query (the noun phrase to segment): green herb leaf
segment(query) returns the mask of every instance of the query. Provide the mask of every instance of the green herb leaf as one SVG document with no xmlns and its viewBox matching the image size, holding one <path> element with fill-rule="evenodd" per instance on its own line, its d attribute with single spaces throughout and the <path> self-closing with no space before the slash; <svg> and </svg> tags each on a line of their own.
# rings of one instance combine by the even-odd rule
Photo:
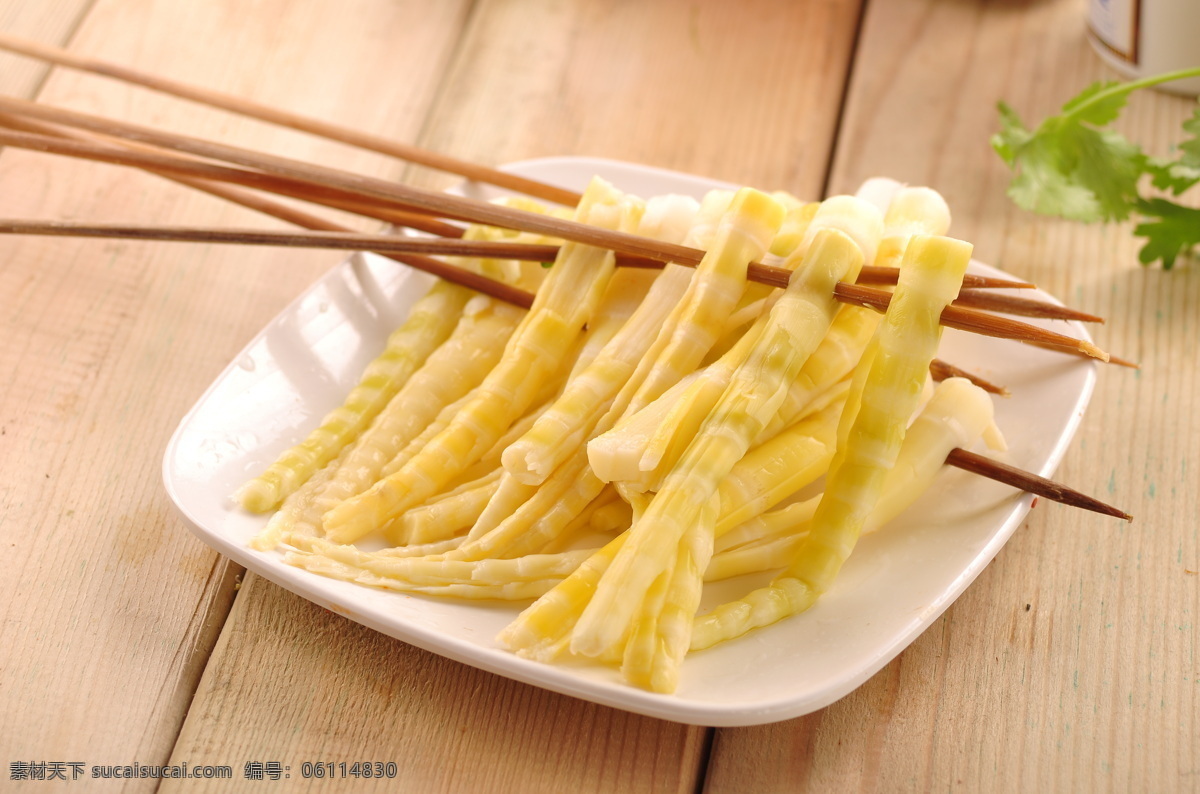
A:
<svg viewBox="0 0 1200 794">
<path fill-rule="evenodd" d="M 1156 189 L 1178 195 L 1200 183 L 1200 108 L 1182 125 L 1187 138 L 1179 145 L 1177 159 L 1149 157 L 1136 145 L 1108 127 L 1117 120 L 1132 91 L 1173 80 L 1200 76 L 1200 68 L 1144 78 L 1130 83 L 1096 82 L 1065 103 L 1060 114 L 1047 118 L 1031 131 L 1008 104 L 999 102 L 1000 131 L 993 136 L 990 144 L 1015 173 L 1007 192 L 1019 207 L 1037 212 L 1085 222 L 1126 220 L 1134 211 L 1146 218 L 1134 231 L 1147 240 L 1138 257 L 1144 264 L 1160 260 L 1166 269 L 1200 244 L 1200 209 L 1193 209 L 1163 198 L 1145 198 L 1138 187 L 1144 175 Z"/>
<path fill-rule="evenodd" d="M 1025 126 L 1013 108 L 1001 100 L 997 105 L 1001 123 L 1001 131 L 992 136 L 991 145 L 1010 167 L 1016 163 L 1017 152 L 1021 150 L 1028 141 L 1032 134 Z"/>
<path fill-rule="evenodd" d="M 1046 121 L 1021 144 L 1016 135 L 1009 135 L 1002 144 L 1011 152 L 1018 172 L 1010 186 L 1009 194 L 1022 208 L 1081 221 L 1122 220 L 1128 217 L 1131 201 L 1137 197 L 1137 182 L 1145 168 L 1145 157 L 1139 148 L 1116 133 L 1097 130 L 1056 117 Z"/>
<path fill-rule="evenodd" d="M 1184 166 L 1200 171 L 1200 105 L 1198 105 L 1191 118 L 1183 123 L 1183 130 L 1192 136 L 1180 144 L 1179 149 L 1181 153 L 1180 163 Z"/>
<path fill-rule="evenodd" d="M 1200 242 L 1200 209 L 1185 207 L 1165 199 L 1155 198 L 1138 202 L 1138 210 L 1144 216 L 1156 220 L 1144 221 L 1135 227 L 1134 234 L 1147 239 L 1139 254 L 1139 260 L 1145 265 L 1161 259 L 1163 269 L 1171 269 L 1178 257 L 1188 255 Z"/>
<path fill-rule="evenodd" d="M 1140 148 L 1115 132 L 1095 128 L 1115 120 L 1125 104 L 1126 95 L 1113 83 L 1095 83 L 1063 105 L 1063 113 L 1045 120 L 1031 133 L 1008 105 L 1000 104 L 1001 130 L 992 140 L 993 147 L 1017 173 L 1010 186 L 1009 194 L 1021 208 L 1081 221 L 1122 220 L 1129 216 L 1131 202 L 1138 197 L 1137 184 L 1146 167 L 1146 158 Z"/>
<path fill-rule="evenodd" d="M 1179 161 L 1175 161 L 1163 158 L 1147 158 L 1146 169 L 1151 176 L 1153 186 L 1158 189 L 1169 191 L 1175 195 L 1179 195 L 1200 181 L 1200 168 L 1190 167 Z"/>
<path fill-rule="evenodd" d="M 1122 90 L 1123 83 L 1116 81 L 1097 82 L 1086 88 L 1062 107 L 1063 114 L 1098 127 L 1110 124 L 1118 118 L 1127 101 L 1128 91 Z"/>
</svg>

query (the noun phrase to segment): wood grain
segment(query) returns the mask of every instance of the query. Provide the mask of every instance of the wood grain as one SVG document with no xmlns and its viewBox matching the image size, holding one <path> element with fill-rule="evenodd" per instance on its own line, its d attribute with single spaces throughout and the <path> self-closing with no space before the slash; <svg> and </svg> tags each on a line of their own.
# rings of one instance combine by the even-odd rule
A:
<svg viewBox="0 0 1200 794">
<path fill-rule="evenodd" d="M 422 139 L 425 145 L 493 164 L 523 158 L 563 155 L 609 157 L 814 197 L 822 188 L 858 16 L 858 0 L 789 3 L 778 0 L 755 0 L 733 6 L 723 3 L 610 3 L 590 0 L 556 3 L 541 0 L 481 3 L 474 14 L 458 59 Z M 444 186 L 447 181 L 421 175 L 418 180 Z"/>
<path fill-rule="evenodd" d="M 1195 471 L 1200 438 L 1193 397 L 1198 383 L 1194 343 L 1200 309 L 1200 279 L 1195 267 L 1170 273 L 1139 268 L 1129 225 L 1105 229 L 1038 218 L 1015 209 L 1004 195 L 1008 174 L 986 144 L 997 125 L 994 102 L 1004 96 L 1030 123 L 1039 120 L 1093 80 L 1114 78 L 1084 42 L 1080 2 L 951 3 L 905 0 L 870 4 L 832 178 L 833 189 L 847 189 L 867 175 L 884 174 L 942 190 L 955 213 L 952 232 L 976 243 L 976 256 L 1044 286 L 1076 305 L 1109 318 L 1095 333 L 1102 347 L 1141 362 L 1140 372 L 1102 370 L 1092 404 L 1056 478 L 1121 505 L 1136 516 L 1133 525 L 1041 503 L 1006 547 L 943 618 L 861 689 L 821 712 L 780 725 L 717 731 L 706 791 L 1194 791 L 1200 768 L 1198 753 L 1200 689 L 1196 656 L 1200 551 Z M 1148 93 L 1135 98 L 1123 126 L 1126 134 L 1163 154 L 1195 103 Z"/>
<path fill-rule="evenodd" d="M 480 792 L 644 791 L 689 792 L 695 789 L 704 736 L 702 730 L 623 713 L 510 681 L 416 649 L 314 605 L 253 575 L 242 587 L 179 739 L 174 762 L 226 764 L 229 759 L 277 761 L 290 768 L 289 790 L 323 791 Z M 393 761 L 400 767 L 396 780 L 302 779 L 304 761 Z M 187 783 L 186 791 L 226 791 L 228 783 Z M 186 788 L 167 784 L 163 792 Z"/>
<path fill-rule="evenodd" d="M 67 0 L 51 3 L 30 3 L 25 0 L 0 0 L 0 30 L 10 34 L 35 39 L 60 46 L 65 45 L 91 5 L 90 0 Z M 23 97 L 32 97 L 50 70 L 45 64 L 0 52 L 0 93 Z"/>
<path fill-rule="evenodd" d="M 938 187 L 955 209 L 955 233 L 976 243 L 977 256 L 1108 318 L 1096 342 L 1143 365 L 1141 371 L 1103 370 L 1090 410 L 1056 477 L 1135 513 L 1132 526 L 1043 503 L 961 599 L 908 650 L 845 700 L 781 725 L 711 731 L 637 717 L 510 682 L 395 642 L 249 575 L 234 596 L 239 570 L 193 539 L 171 511 L 157 472 L 164 444 L 179 418 L 244 342 L 333 261 L 330 254 L 63 240 L 0 240 L 0 513 L 8 552 L 0 563 L 0 744 L 9 760 L 215 764 L 276 761 L 291 766 L 287 790 L 298 788 L 302 761 L 396 760 L 399 791 L 1194 791 L 1200 774 L 1196 616 L 1200 609 L 1200 505 L 1194 486 L 1200 431 L 1195 415 L 1200 282 L 1194 266 L 1171 273 L 1138 268 L 1129 225 L 1103 229 L 1036 218 L 1013 208 L 1003 192 L 1008 176 L 987 146 L 1000 96 L 1032 122 L 1094 79 L 1113 77 L 1082 40 L 1082 0 L 895 0 L 871 2 L 855 49 L 859 0 L 650 3 L 530 0 L 424 3 L 413 0 L 319 0 L 183 3 L 150 0 L 0 1 L 0 29 L 489 163 L 556 154 L 617 157 L 810 196 L 849 189 L 878 173 Z M 254 215 L 140 174 L 6 150 L 0 157 L 0 215 L 79 221 L 279 227 Z M 150 93 L 0 55 L 0 90 L 383 176 L 442 187 L 453 179 Z M 1163 154 L 1194 104 L 1150 93 L 1133 99 L 1124 132 Z M 155 789 L 155 780 L 111 788 Z M 310 788 L 344 790 L 327 779 Z"/>
<path fill-rule="evenodd" d="M 165 763 L 233 596 L 236 568 L 192 537 L 174 513 L 160 483 L 160 459 L 170 432 L 208 383 L 262 325 L 332 261 L 330 254 L 108 243 L 71 243 L 13 239 L 0 243 L 0 321 L 5 342 L 0 351 L 0 430 L 5 474 L 0 490 L 7 553 L 0 565 L 3 685 L 0 689 L 0 743 L 10 760 L 81 760 L 91 763 Z M 70 45 L 89 53 L 394 134 L 416 134 L 463 19 L 462 4 L 422 7 L 421 26 L 412 26 L 412 6 L 388 0 L 358 3 L 361 14 L 346 14 L 340 3 L 264 0 L 253 7 L 262 24 L 241 25 L 245 3 L 161 3 L 138 0 L 103 0 L 92 5 Z M 0 156 L 1 212 L 43 218 L 264 225 L 262 217 L 143 174 L 11 151 Z M 384 174 L 400 172 L 401 165 L 95 78 L 56 72 L 39 92 L 42 100 Z M 376 80 L 380 74 L 406 74 L 403 90 L 389 88 L 368 104 L 347 88 Z M 48 10 L 45 31 L 63 27 Z M 22 35 L 37 35 L 38 25 L 25 24 Z M 157 781 L 142 780 L 132 787 L 153 788 Z"/>
<path fill-rule="evenodd" d="M 623 6 L 581 0 L 571 3 L 481 2 L 476 9 L 418 144 L 457 156 L 492 163 L 545 155 L 588 154 L 617 157 L 789 188 L 811 196 L 819 192 L 856 21 L 854 3 L 757 3 L 750 13 L 724 5 L 643 4 Z M 429 655 L 362 629 L 254 577 L 248 577 L 215 650 L 173 758 L 214 764 L 232 758 L 290 761 L 294 780 L 304 759 L 354 761 L 370 748 L 374 759 L 400 762 L 402 775 L 391 787 L 402 791 L 694 791 L 699 781 L 709 731 L 640 717 L 551 694 Z M 414 182 L 444 186 L 449 178 L 413 171 Z M 766 54 L 744 51 L 736 42 L 767 39 Z M 335 782 L 307 781 L 307 788 L 338 790 Z M 287 670 L 258 660 L 287 659 Z M 705 113 L 704 108 L 730 108 L 738 112 Z"/>
</svg>

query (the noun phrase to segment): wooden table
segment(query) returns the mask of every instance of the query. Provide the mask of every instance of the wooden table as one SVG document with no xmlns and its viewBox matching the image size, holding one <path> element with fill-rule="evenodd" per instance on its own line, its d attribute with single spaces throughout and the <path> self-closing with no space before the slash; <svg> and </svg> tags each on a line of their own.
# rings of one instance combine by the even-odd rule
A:
<svg viewBox="0 0 1200 794">
<path fill-rule="evenodd" d="M 239 789 L 270 790 L 273 784 L 242 779 L 246 762 L 395 760 L 397 781 L 290 781 L 275 790 L 530 791 L 1195 791 L 1200 785 L 1200 668 L 1197 664 L 1198 538 L 1200 271 L 1139 268 L 1129 226 L 1095 227 L 1042 219 L 1015 209 L 1005 196 L 1006 172 L 988 146 L 1001 96 L 1036 120 L 1093 80 L 1112 77 L 1084 41 L 1081 1 L 879 0 L 611 3 L 594 0 L 251 0 L 0 0 L 0 30 L 488 163 L 559 154 L 614 157 L 817 197 L 880 173 L 940 189 L 955 211 L 955 233 L 974 242 L 979 256 L 1109 319 L 1096 333 L 1101 346 L 1140 361 L 1140 372 L 1107 369 L 1058 478 L 1134 512 L 1132 525 L 1041 502 L 994 562 L 930 630 L 856 692 L 816 714 L 771 726 L 722 730 L 660 722 L 561 696 L 455 664 L 359 626 L 242 571 L 195 539 L 172 510 L 158 474 L 165 442 L 183 414 L 243 343 L 338 258 L 326 252 L 19 238 L 0 240 L 0 456 L 4 554 L 0 563 L 0 747 L 7 791 L 152 789 L 158 781 L 11 783 L 14 762 L 231 764 Z M 141 173 L 9 150 L 0 157 L 0 217 L 263 227 L 278 224 Z M 0 81 L 4 92 L 426 185 L 448 185 L 449 177 L 123 85 L 2 55 Z M 1135 98 L 1122 128 L 1153 151 L 1165 152 L 1194 103 L 1150 92 Z M 229 790 L 230 783 L 162 782 L 161 789 Z"/>
</svg>

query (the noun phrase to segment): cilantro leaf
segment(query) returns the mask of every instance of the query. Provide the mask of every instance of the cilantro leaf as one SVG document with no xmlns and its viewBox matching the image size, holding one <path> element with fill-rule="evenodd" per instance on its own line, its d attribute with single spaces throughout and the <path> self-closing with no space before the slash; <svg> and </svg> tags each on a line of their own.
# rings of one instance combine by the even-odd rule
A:
<svg viewBox="0 0 1200 794">
<path fill-rule="evenodd" d="M 1073 182 L 1070 175 L 1074 169 L 1063 166 L 1058 147 L 1045 139 L 1033 138 L 1018 153 L 1019 171 L 1010 184 L 1007 194 L 1022 208 L 1044 214 L 1059 215 L 1069 219 L 1089 222 L 1102 218 L 1102 210 L 1094 194 L 1085 187 Z"/>
<path fill-rule="evenodd" d="M 1180 256 L 1190 255 L 1200 243 L 1200 211 L 1163 198 L 1145 198 L 1138 185 L 1146 175 L 1153 187 L 1177 196 L 1200 183 L 1200 106 L 1183 125 L 1187 138 L 1177 147 L 1177 159 L 1148 157 L 1141 148 L 1108 127 L 1119 117 L 1133 91 L 1174 80 L 1200 76 L 1200 67 L 1144 78 L 1130 83 L 1096 82 L 1065 103 L 1060 114 L 1047 118 L 1030 131 L 1011 107 L 1001 101 L 998 106 L 1001 129 L 991 138 L 991 146 L 1015 173 L 1007 193 L 1021 208 L 1083 222 L 1125 220 L 1136 211 L 1143 219 L 1134 232 L 1147 240 L 1138 257 L 1145 265 L 1158 260 L 1169 270 Z"/>
<path fill-rule="evenodd" d="M 1008 165 L 1013 166 L 1016 160 L 1017 154 L 1029 140 L 1032 134 L 1025 126 L 1013 108 L 1001 100 L 997 105 L 1001 123 L 1001 131 L 992 136 L 991 144 L 994 149 Z"/>
<path fill-rule="evenodd" d="M 1183 141 L 1177 148 L 1180 154 L 1178 160 L 1152 158 L 1148 164 L 1154 187 L 1164 190 L 1168 190 L 1176 196 L 1200 182 L 1200 104 L 1192 116 L 1182 124 L 1183 130 L 1191 136 Z"/>
<path fill-rule="evenodd" d="M 1021 208 L 1081 221 L 1122 220 L 1129 216 L 1131 202 L 1138 197 L 1137 182 L 1146 169 L 1146 158 L 1140 148 L 1115 132 L 1096 128 L 1114 120 L 1125 105 L 1125 95 L 1114 88 L 1120 84 L 1096 83 L 1065 104 L 1062 115 L 1049 117 L 1030 133 L 1009 105 L 1000 103 L 1001 131 L 992 138 L 992 147 L 1017 172 L 1008 193 Z"/>
<path fill-rule="evenodd" d="M 1188 255 L 1200 242 L 1200 210 L 1183 206 L 1161 198 L 1138 201 L 1138 210 L 1144 217 L 1156 219 L 1144 221 L 1135 227 L 1134 234 L 1147 239 L 1139 254 L 1139 260 L 1145 265 L 1161 259 L 1163 269 L 1171 269 L 1178 257 Z"/>
<path fill-rule="evenodd" d="M 994 138 L 993 146 L 1018 171 L 1009 188 L 1009 194 L 1021 208 L 1081 221 L 1122 220 L 1129 216 L 1131 201 L 1138 196 L 1137 182 L 1145 170 L 1145 157 L 1140 148 L 1115 132 L 1098 130 L 1059 116 L 1044 121 L 1032 134 L 1021 135 L 1021 130 L 1011 128 Z"/>
<path fill-rule="evenodd" d="M 1146 162 L 1147 173 L 1151 175 L 1153 186 L 1158 189 L 1170 191 L 1173 195 L 1178 195 L 1184 192 L 1200 181 L 1200 167 L 1191 167 L 1180 161 L 1149 157 Z"/>
<path fill-rule="evenodd" d="M 1074 117 L 1079 121 L 1100 127 L 1110 124 L 1116 120 L 1126 105 L 1128 92 L 1120 90 L 1124 84 L 1118 81 L 1098 81 L 1089 86 L 1062 106 L 1063 114 Z"/>
<path fill-rule="evenodd" d="M 1115 132 L 1067 124 L 1060 135 L 1059 144 L 1067 154 L 1063 159 L 1070 164 L 1069 177 L 1094 195 L 1101 209 L 1101 220 L 1123 220 L 1129 216 L 1132 202 L 1138 197 L 1138 181 L 1145 170 L 1145 156 L 1140 147 Z"/>
<path fill-rule="evenodd" d="M 1198 105 L 1191 118 L 1184 122 L 1182 126 L 1184 131 L 1192 136 L 1179 145 L 1179 149 L 1181 153 L 1180 163 L 1184 166 L 1200 171 L 1200 105 Z"/>
</svg>

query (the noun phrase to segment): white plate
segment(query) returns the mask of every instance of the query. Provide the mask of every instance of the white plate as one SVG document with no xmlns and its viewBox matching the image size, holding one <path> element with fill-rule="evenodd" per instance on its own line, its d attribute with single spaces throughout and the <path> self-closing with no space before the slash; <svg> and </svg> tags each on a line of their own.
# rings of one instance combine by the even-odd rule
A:
<svg viewBox="0 0 1200 794">
<path fill-rule="evenodd" d="M 281 554 L 251 551 L 245 544 L 266 522 L 236 507 L 229 495 L 292 444 L 340 400 L 431 280 L 426 276 L 370 255 L 357 255 L 339 265 L 273 320 L 217 379 L 179 425 L 164 458 L 164 481 L 171 498 L 202 540 L 249 569 L 302 596 L 365 625 L 425 649 L 510 678 L 629 711 L 680 722 L 718 726 L 761 724 L 804 715 L 845 696 L 891 660 L 941 614 L 996 554 L 1029 510 L 1031 497 L 949 468 L 932 490 L 885 531 L 864 538 L 829 593 L 809 612 L 687 658 L 677 693 L 661 696 L 625 685 L 612 670 L 579 666 L 551 666 L 520 659 L 499 647 L 493 637 L 519 611 L 516 606 L 469 603 L 384 592 L 315 575 L 281 563 Z M 1054 471 L 1080 421 L 1095 380 L 1093 363 L 1017 344 L 948 331 L 940 356 L 1010 388 L 1014 396 L 996 401 L 998 422 L 1007 434 L 1012 463 L 1047 476 Z M 509 169 L 539 180 L 579 189 L 597 172 L 625 190 L 643 196 L 672 192 L 699 194 L 718 183 L 692 176 L 616 162 L 581 158 L 556 158 L 517 163 Z M 750 584 L 734 581 L 710 598 L 735 597 Z M 1085 337 L 1082 326 L 1046 323 Z M 994 269 L 973 264 L 974 271 L 995 275 Z"/>
</svg>

